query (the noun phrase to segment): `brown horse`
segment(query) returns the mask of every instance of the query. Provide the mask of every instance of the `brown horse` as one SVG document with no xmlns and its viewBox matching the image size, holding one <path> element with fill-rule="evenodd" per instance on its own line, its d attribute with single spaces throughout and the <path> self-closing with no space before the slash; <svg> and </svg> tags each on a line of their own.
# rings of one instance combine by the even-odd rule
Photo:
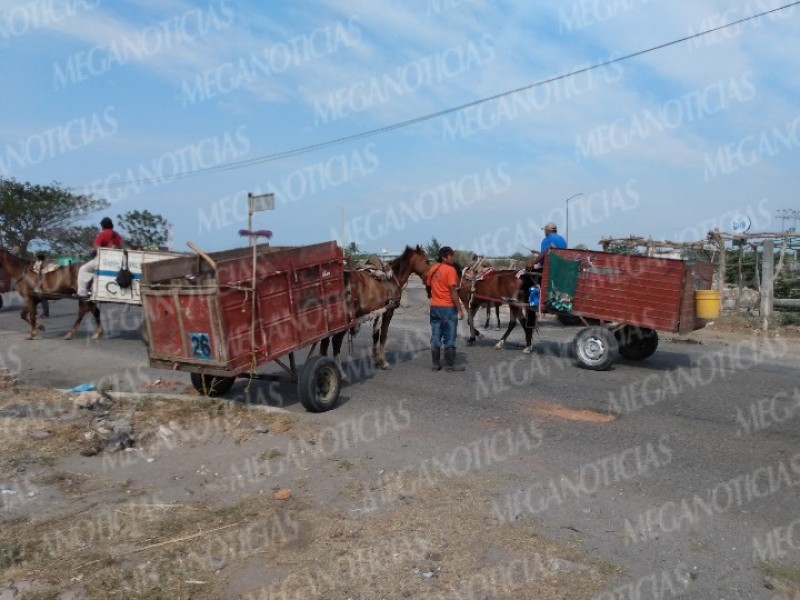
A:
<svg viewBox="0 0 800 600">
<path fill-rule="evenodd" d="M 348 271 L 351 294 L 355 307 L 355 319 L 377 313 L 373 321 L 372 356 L 375 366 L 386 369 L 390 366 L 384 355 L 389 326 L 395 309 L 399 306 L 402 289 L 406 284 L 411 274 L 415 273 L 424 279 L 430 267 L 430 263 L 424 250 L 418 245 L 414 248 L 407 246 L 402 254 L 390 262 L 393 275 L 391 279 L 379 280 L 365 271 L 354 269 Z M 332 337 L 333 343 L 333 354 L 345 381 L 347 376 L 339 361 L 341 347 L 346 331 Z M 320 351 L 322 355 L 326 355 L 330 338 L 321 342 Z"/>
<path fill-rule="evenodd" d="M 0 248 L 0 263 L 15 282 L 16 291 L 23 297 L 24 305 L 20 317 L 31 325 L 31 330 L 27 339 L 35 339 L 44 328 L 37 320 L 37 306 L 45 299 L 55 299 L 72 298 L 77 291 L 77 277 L 80 264 L 73 264 L 42 275 L 35 273 L 31 268 L 31 262 L 15 256 L 4 248 Z M 91 339 L 98 339 L 103 333 L 99 309 L 94 302 L 79 299 L 79 313 L 77 319 L 64 338 L 68 340 L 73 338 L 84 316 L 91 312 L 95 319 L 96 327 Z"/>
<path fill-rule="evenodd" d="M 503 349 L 506 340 L 515 327 L 518 320 L 525 333 L 526 345 L 523 352 L 529 354 L 532 349 L 532 336 L 536 323 L 536 312 L 527 308 L 527 297 L 531 282 L 529 278 L 521 283 L 516 270 L 504 270 L 494 272 L 485 278 L 474 282 L 463 277 L 458 291 L 460 299 L 466 308 L 470 333 L 468 344 L 472 345 L 481 334 L 474 326 L 474 317 L 480 307 L 503 302 L 509 305 L 511 315 L 507 329 L 495 346 L 496 349 Z"/>
</svg>

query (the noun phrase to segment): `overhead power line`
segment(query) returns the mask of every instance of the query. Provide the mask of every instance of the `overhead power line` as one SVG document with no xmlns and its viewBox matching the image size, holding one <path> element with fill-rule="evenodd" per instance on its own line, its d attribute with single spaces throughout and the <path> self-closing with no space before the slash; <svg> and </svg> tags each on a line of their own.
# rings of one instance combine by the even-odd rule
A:
<svg viewBox="0 0 800 600">
<path fill-rule="evenodd" d="M 157 183 L 244 168 L 250 166 L 272 162 L 374 136 L 428 121 L 515 94 L 624 61 L 672 46 L 778 12 L 800 5 L 800 0 L 785 5 L 758 13 L 709 29 L 648 48 L 542 80 L 520 87 L 442 110 L 358 133 L 284 151 L 210 167 L 187 171 L 170 176 L 130 180 L 109 185 L 109 187 L 119 187 Z"/>
</svg>

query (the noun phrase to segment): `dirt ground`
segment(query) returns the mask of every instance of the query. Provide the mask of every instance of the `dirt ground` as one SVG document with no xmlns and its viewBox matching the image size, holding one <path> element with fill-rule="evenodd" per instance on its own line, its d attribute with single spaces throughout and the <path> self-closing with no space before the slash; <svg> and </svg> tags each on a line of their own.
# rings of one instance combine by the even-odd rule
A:
<svg viewBox="0 0 800 600">
<path fill-rule="evenodd" d="M 616 569 L 567 545 L 544 540 L 531 520 L 499 526 L 487 517 L 493 478 L 487 474 L 450 478 L 445 465 L 376 482 L 355 474 L 354 462 L 320 448 L 319 432 L 285 412 L 197 397 L 102 398 L 87 408 L 79 395 L 26 387 L 0 392 L 0 488 L 2 492 L 2 533 L 0 537 L 0 598 L 376 598 L 589 598 Z M 254 465 L 244 462 L 240 477 L 259 481 L 260 489 L 226 480 L 224 465 L 250 455 L 255 447 L 265 448 Z M 134 446 L 112 445 L 119 420 L 129 426 Z M 520 431 L 515 444 L 531 445 L 531 432 Z M 384 411 L 387 428 L 403 415 Z M 117 476 L 124 465 L 125 479 Z"/>
<path fill-rule="evenodd" d="M 260 405 L 202 398 L 181 382 L 160 379 L 143 385 L 142 394 L 98 393 L 89 396 L 42 388 L 18 387 L 0 392 L 0 599 L 193 598 L 451 599 L 555 599 L 592 598 L 624 569 L 569 543 L 547 539 L 534 518 L 504 523 L 492 517 L 491 497 L 504 484 L 490 468 L 461 475 L 454 463 L 417 456 L 414 468 L 404 469 L 415 450 L 397 434 L 406 418 L 401 404 L 365 409 L 357 424 L 366 414 L 387 440 L 378 471 L 371 447 L 359 446 L 354 418 L 323 429 L 313 416 Z M 750 319 L 723 319 L 678 341 L 732 343 L 746 336 L 800 338 L 800 327 L 786 326 L 764 335 Z M 493 433 L 507 438 L 511 453 L 535 449 L 538 431 L 523 427 Z M 541 417 L 605 422 L 609 415 L 544 406 Z M 673 583 L 679 591 L 694 575 L 676 572 Z M 797 573 L 776 573 L 775 582 L 800 578 Z"/>
</svg>

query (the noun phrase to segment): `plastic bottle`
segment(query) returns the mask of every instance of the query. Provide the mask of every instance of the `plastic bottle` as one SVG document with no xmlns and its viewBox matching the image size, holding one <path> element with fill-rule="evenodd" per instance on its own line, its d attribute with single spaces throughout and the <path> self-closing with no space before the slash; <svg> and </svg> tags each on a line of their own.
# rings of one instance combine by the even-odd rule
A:
<svg viewBox="0 0 800 600">
<path fill-rule="evenodd" d="M 537 286 L 533 286 L 530 288 L 529 299 L 529 304 L 531 307 L 538 308 L 540 300 L 540 288 Z"/>
</svg>

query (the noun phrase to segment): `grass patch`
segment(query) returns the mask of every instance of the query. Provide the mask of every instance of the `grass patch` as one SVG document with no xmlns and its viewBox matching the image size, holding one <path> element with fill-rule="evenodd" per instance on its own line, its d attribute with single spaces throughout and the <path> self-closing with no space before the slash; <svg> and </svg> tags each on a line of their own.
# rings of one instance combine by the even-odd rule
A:
<svg viewBox="0 0 800 600">
<path fill-rule="evenodd" d="M 0 545 L 0 570 L 7 569 L 23 561 L 24 552 L 23 547 L 20 543 L 12 542 L 12 543 Z"/>
<path fill-rule="evenodd" d="M 57 591 L 35 592 L 39 594 L 55 593 L 78 582 L 86 591 L 88 598 L 148 598 L 212 600 L 221 597 L 220 582 L 213 559 L 247 559 L 255 554 L 279 550 L 264 529 L 248 529 L 254 522 L 268 523 L 274 518 L 280 505 L 268 495 L 245 498 L 240 504 L 219 508 L 193 504 L 153 505 L 130 502 L 99 506 L 89 512 L 41 522 L 16 521 L 3 523 L 4 539 L 9 540 L 0 547 L 0 580 L 47 580 Z"/>
<path fill-rule="evenodd" d="M 800 564 L 790 565 L 771 560 L 772 561 L 763 561 L 758 564 L 758 568 L 764 575 L 780 579 L 793 584 L 800 584 Z"/>
<path fill-rule="evenodd" d="M 779 314 L 782 326 L 800 326 L 800 312 L 781 312 Z"/>
<path fill-rule="evenodd" d="M 43 591 L 31 592 L 23 593 L 20 600 L 59 600 L 60 596 L 60 592 L 56 590 L 49 590 L 47 591 Z"/>
</svg>

